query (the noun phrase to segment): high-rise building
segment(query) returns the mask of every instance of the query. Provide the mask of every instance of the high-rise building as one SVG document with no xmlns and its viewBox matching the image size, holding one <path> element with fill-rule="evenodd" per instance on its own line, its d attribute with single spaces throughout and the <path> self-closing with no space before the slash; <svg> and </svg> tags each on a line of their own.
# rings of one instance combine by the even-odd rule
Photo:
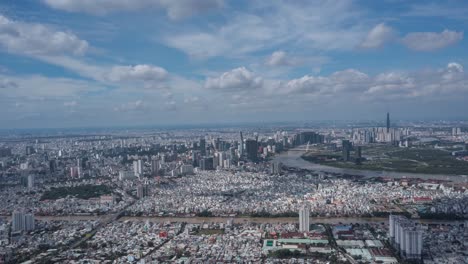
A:
<svg viewBox="0 0 468 264">
<path fill-rule="evenodd" d="M 22 211 L 14 211 L 12 215 L 12 231 L 31 231 L 35 229 L 35 223 L 34 216 L 31 212 L 26 214 Z"/>
<path fill-rule="evenodd" d="M 24 230 L 24 213 L 19 211 L 14 211 L 12 214 L 12 231 L 20 231 Z"/>
<path fill-rule="evenodd" d="M 242 131 L 240 133 L 240 138 L 239 151 L 239 155 L 241 158 L 244 154 L 244 141 Z"/>
<path fill-rule="evenodd" d="M 348 140 L 342 140 L 342 160 L 346 162 L 350 160 L 350 153 L 352 146 L 351 142 Z"/>
<path fill-rule="evenodd" d="M 56 170 L 57 165 L 56 164 L 56 160 L 50 160 L 49 163 L 49 169 L 51 173 L 55 172 Z"/>
<path fill-rule="evenodd" d="M 245 142 L 247 157 L 250 160 L 254 162 L 256 162 L 258 159 L 258 144 L 256 140 L 251 139 L 247 139 Z"/>
<path fill-rule="evenodd" d="M 270 174 L 277 175 L 281 174 L 282 164 L 281 162 L 271 162 L 270 165 Z"/>
<path fill-rule="evenodd" d="M 24 215 L 24 230 L 27 231 L 33 231 L 35 228 L 35 219 L 33 214 L 31 213 L 29 213 Z"/>
<path fill-rule="evenodd" d="M 408 260 L 412 260 L 416 262 L 420 262 L 422 254 L 422 230 L 417 227 L 413 221 L 403 216 L 397 215 L 389 215 L 389 233 L 390 241 L 396 250 L 400 253 L 401 257 Z"/>
<path fill-rule="evenodd" d="M 31 146 L 26 146 L 26 150 L 24 151 L 26 151 L 26 155 L 30 155 L 34 153 L 34 148 Z"/>
<path fill-rule="evenodd" d="M 307 205 L 303 205 L 301 209 L 299 211 L 299 231 L 304 232 L 309 232 L 310 230 L 310 210 L 308 206 Z"/>
<path fill-rule="evenodd" d="M 141 177 L 143 174 L 143 161 L 141 159 L 133 161 L 134 176 L 135 175 L 137 177 Z"/>
<path fill-rule="evenodd" d="M 138 184 L 137 191 L 137 196 L 140 200 L 141 199 L 145 197 L 148 196 L 148 185 L 144 184 L 146 185 L 141 184 L 139 186 Z"/>
<path fill-rule="evenodd" d="M 34 188 L 35 182 L 35 175 L 28 175 L 27 182 L 27 187 L 30 189 Z"/>
<path fill-rule="evenodd" d="M 199 142 L 199 144 L 200 152 L 201 156 L 205 156 L 206 154 L 206 140 L 203 138 L 201 138 Z"/>
<path fill-rule="evenodd" d="M 390 116 L 389 112 L 387 112 L 386 127 L 387 133 L 391 132 L 390 131 Z"/>
<path fill-rule="evenodd" d="M 152 160 L 151 161 L 151 169 L 152 175 L 158 175 L 159 173 L 160 166 L 159 161 L 159 160 L 154 159 Z"/>
</svg>

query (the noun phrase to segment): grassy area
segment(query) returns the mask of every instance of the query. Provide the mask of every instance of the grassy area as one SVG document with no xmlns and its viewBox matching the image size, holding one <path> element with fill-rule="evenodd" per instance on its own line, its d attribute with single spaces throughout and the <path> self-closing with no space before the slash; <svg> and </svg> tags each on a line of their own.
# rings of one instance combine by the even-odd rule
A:
<svg viewBox="0 0 468 264">
<path fill-rule="evenodd" d="M 442 150 L 430 148 L 401 148 L 385 145 L 374 145 L 364 147 L 362 152 L 365 159 L 360 166 L 353 162 L 342 162 L 340 152 L 331 152 L 326 150 L 316 149 L 303 155 L 304 159 L 312 162 L 335 167 L 344 168 L 368 170 L 404 172 L 431 174 L 464 175 L 468 175 L 468 162 L 458 160 L 452 156 L 450 152 Z"/>
<path fill-rule="evenodd" d="M 55 200 L 63 198 L 70 196 L 75 197 L 81 199 L 88 199 L 98 197 L 102 195 L 111 194 L 112 192 L 109 186 L 102 185 L 80 185 L 82 186 L 64 187 L 52 188 L 44 192 L 40 200 Z"/>
</svg>

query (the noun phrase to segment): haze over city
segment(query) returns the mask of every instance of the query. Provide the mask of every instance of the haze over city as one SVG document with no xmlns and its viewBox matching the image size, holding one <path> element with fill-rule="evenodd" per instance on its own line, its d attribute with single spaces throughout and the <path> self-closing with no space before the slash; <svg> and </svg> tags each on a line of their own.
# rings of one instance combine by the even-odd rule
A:
<svg viewBox="0 0 468 264">
<path fill-rule="evenodd" d="M 205 0 L 163 1 L 158 0 L 116 1 L 27 0 L 23 1 L 1 1 L 0 9 L 0 122 L 21 128 L 156 125 L 231 122 L 337 120 L 380 120 L 381 114 L 390 111 L 399 120 L 463 119 L 467 110 L 468 80 L 464 67 L 468 61 L 464 34 L 467 24 L 468 4 L 464 1 L 250 1 Z"/>
</svg>

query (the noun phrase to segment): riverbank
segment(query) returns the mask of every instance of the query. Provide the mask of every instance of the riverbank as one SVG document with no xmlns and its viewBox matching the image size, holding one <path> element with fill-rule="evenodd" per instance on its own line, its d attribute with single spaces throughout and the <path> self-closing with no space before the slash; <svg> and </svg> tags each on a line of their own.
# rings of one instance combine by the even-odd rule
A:
<svg viewBox="0 0 468 264">
<path fill-rule="evenodd" d="M 302 156 L 305 152 L 296 150 L 292 150 L 286 151 L 276 155 L 271 161 L 280 162 L 285 166 L 289 167 L 314 171 L 318 172 L 346 174 L 360 176 L 367 178 L 371 178 L 382 177 L 399 179 L 404 178 L 417 178 L 429 180 L 429 179 L 447 181 L 459 183 L 468 183 L 468 176 L 448 175 L 432 174 L 412 173 L 388 171 L 376 171 L 331 167 L 310 162 L 303 159 Z"/>
</svg>

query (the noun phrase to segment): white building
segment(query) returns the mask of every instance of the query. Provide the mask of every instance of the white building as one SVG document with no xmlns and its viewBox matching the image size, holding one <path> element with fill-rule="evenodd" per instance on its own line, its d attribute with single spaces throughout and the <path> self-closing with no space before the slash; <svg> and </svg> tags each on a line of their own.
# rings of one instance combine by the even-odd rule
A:
<svg viewBox="0 0 468 264">
<path fill-rule="evenodd" d="M 143 175 L 143 161 L 141 160 L 135 160 L 134 162 L 133 160 L 134 175 L 137 177 L 139 177 Z"/>
</svg>

